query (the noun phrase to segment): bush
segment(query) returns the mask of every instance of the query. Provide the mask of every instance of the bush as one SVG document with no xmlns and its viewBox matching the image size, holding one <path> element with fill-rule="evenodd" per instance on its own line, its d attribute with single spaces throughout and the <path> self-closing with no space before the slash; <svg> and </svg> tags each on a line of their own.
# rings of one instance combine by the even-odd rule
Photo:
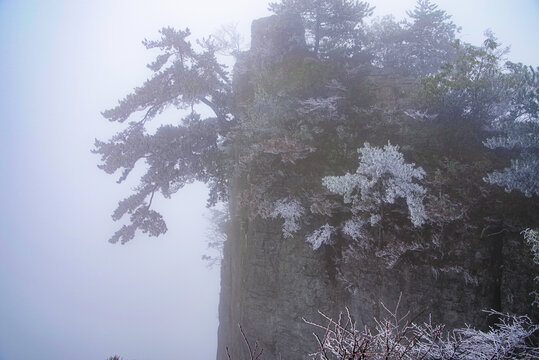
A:
<svg viewBox="0 0 539 360">
<path fill-rule="evenodd" d="M 486 312 L 491 316 L 499 317 L 497 324 L 486 332 L 467 327 L 445 333 L 443 324 L 435 324 L 429 319 L 429 323 L 419 324 L 407 319 L 409 314 L 399 318 L 397 305 L 395 311 L 388 311 L 389 316 L 382 320 L 376 320 L 374 327 L 358 328 L 347 308 L 345 315 L 341 314 L 336 321 L 320 312 L 328 324 L 322 325 L 308 321 L 305 322 L 325 331 L 322 336 L 315 334 L 319 347 L 317 352 L 310 355 L 314 358 L 325 360 L 378 360 L 382 359 L 464 360 L 539 359 L 539 350 L 535 344 L 530 344 L 532 335 L 539 329 L 527 316 L 517 316 L 491 311 Z"/>
</svg>

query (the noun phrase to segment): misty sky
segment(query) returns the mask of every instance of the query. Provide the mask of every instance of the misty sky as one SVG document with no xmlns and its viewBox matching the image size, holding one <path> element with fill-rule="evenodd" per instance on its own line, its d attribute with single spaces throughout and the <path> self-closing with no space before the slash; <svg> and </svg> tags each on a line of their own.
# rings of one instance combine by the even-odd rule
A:
<svg viewBox="0 0 539 360">
<path fill-rule="evenodd" d="M 156 38 L 158 29 L 165 26 L 190 27 L 195 37 L 208 35 L 224 23 L 237 22 L 247 40 L 251 20 L 268 14 L 265 1 L 256 0 L 138 1 L 48 1 L 0 0 L 0 119 L 1 123 L 0 170 L 0 360 L 104 359 L 116 353 L 129 360 L 211 359 L 215 358 L 219 285 L 219 269 L 208 270 L 200 258 L 206 251 L 205 186 L 194 184 L 181 191 L 171 201 L 157 201 L 156 208 L 165 215 L 169 229 L 167 235 L 156 239 L 139 236 L 125 246 L 108 244 L 107 240 L 117 227 L 110 216 L 118 201 L 128 194 L 136 180 L 118 186 L 114 178 L 97 169 L 98 157 L 90 153 L 95 138 L 108 139 L 119 127 L 104 120 L 99 113 L 111 107 L 151 74 L 145 67 L 155 54 L 145 50 L 141 43 L 144 38 Z M 462 27 L 461 38 L 478 45 L 486 28 L 491 28 L 504 44 L 512 44 L 511 59 L 539 66 L 538 34 L 539 0 L 479 0 L 457 1 L 444 0 L 437 3 Z M 377 8 L 377 16 L 393 12 L 399 20 L 414 5 L 414 0 L 371 1 Z"/>
</svg>

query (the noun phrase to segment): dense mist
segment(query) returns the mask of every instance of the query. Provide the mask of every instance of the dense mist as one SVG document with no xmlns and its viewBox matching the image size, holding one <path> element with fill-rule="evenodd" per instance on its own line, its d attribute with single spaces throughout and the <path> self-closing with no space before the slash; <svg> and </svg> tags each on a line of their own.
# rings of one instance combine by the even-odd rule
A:
<svg viewBox="0 0 539 360">
<path fill-rule="evenodd" d="M 451 329 L 469 324 L 482 332 L 504 317 L 486 317 L 482 308 L 531 317 L 508 319 L 525 327 L 518 343 L 538 321 L 534 300 L 537 242 L 537 67 L 539 50 L 536 43 L 538 6 L 534 1 L 510 2 L 419 1 L 284 1 L 266 2 L 170 1 L 24 2 L 0 1 L 1 115 L 4 127 L 0 156 L 2 200 L 0 214 L 0 359 L 105 359 L 116 354 L 131 359 L 227 359 L 226 346 L 234 359 L 249 359 L 238 322 L 253 345 L 258 340 L 266 358 L 304 358 L 320 349 L 305 319 L 327 325 L 318 310 L 335 319 L 347 307 L 358 324 L 369 324 L 385 315 L 380 300 L 393 307 L 402 294 L 401 307 L 409 312 L 424 311 Z"/>
</svg>

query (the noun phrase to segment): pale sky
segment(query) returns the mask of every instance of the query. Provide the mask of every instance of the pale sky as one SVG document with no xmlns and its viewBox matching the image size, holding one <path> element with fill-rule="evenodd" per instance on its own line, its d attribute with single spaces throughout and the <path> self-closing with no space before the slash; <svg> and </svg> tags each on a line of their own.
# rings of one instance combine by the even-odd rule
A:
<svg viewBox="0 0 539 360">
<path fill-rule="evenodd" d="M 210 34 L 223 23 L 238 22 L 247 39 L 251 20 L 268 14 L 265 1 L 230 0 L 76 1 L 30 1 L 0 0 L 0 119 L 2 126 L 0 159 L 0 360 L 23 360 L 104 359 L 116 353 L 128 360 L 214 359 L 216 346 L 219 269 L 208 270 L 200 258 L 206 252 L 205 187 L 199 184 L 191 185 L 170 201 L 158 201 L 156 205 L 167 221 L 169 233 L 157 239 L 140 235 L 125 246 L 108 244 L 107 240 L 118 226 L 109 218 L 118 201 L 129 193 L 136 180 L 119 186 L 111 176 L 97 169 L 98 157 L 90 153 L 95 138 L 108 139 L 119 127 L 104 120 L 99 113 L 111 107 L 151 74 L 145 67 L 155 54 L 147 52 L 141 44 L 143 38 L 158 38 L 157 30 L 165 26 L 190 27 L 196 37 Z M 506 45 L 512 44 L 511 59 L 535 65 L 539 64 L 538 36 L 539 2 L 535 0 L 445 0 L 437 2 L 463 28 L 462 39 L 478 44 L 485 28 L 491 28 Z M 399 20 L 404 16 L 404 10 L 413 8 L 415 0 L 397 1 L 371 1 L 377 8 L 377 16 L 393 12 Z"/>
</svg>

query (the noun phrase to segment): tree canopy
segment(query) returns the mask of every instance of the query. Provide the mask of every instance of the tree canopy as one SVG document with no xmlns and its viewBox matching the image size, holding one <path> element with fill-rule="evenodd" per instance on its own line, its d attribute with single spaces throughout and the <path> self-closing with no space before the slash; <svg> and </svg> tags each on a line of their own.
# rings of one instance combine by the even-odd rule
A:
<svg viewBox="0 0 539 360">
<path fill-rule="evenodd" d="M 421 76 L 438 72 L 444 63 L 451 63 L 456 57 L 455 40 L 459 29 L 451 20 L 451 16 L 428 0 L 417 1 L 415 8 L 407 12 L 408 18 L 397 23 L 391 16 L 387 16 L 376 22 L 368 29 L 369 47 L 374 58 L 374 62 L 379 66 L 391 68 L 395 72 L 405 75 Z"/>
<path fill-rule="evenodd" d="M 162 53 L 147 67 L 155 73 L 151 78 L 119 102 L 117 106 L 101 113 L 107 120 L 122 123 L 131 118 L 125 129 L 106 142 L 96 140 L 93 152 L 101 155 L 100 168 L 110 174 L 120 171 L 119 183 L 126 179 L 139 161 L 144 161 L 148 169 L 132 195 L 121 201 L 113 214 L 113 219 L 118 220 L 126 214 L 130 215 L 130 224 L 124 226 L 111 237 L 110 241 L 124 243 L 134 238 L 137 228 L 152 236 L 163 234 L 167 229 L 161 215 L 150 208 L 155 194 L 159 192 L 167 199 L 186 184 L 196 181 L 202 181 L 210 184 L 212 192 L 211 202 L 216 202 L 226 191 L 222 174 L 224 164 L 220 163 L 222 139 L 228 132 L 233 121 L 230 99 L 231 90 L 230 79 L 223 65 L 218 63 L 215 53 L 217 48 L 210 38 L 198 41 L 196 49 L 187 39 L 190 34 L 189 29 L 175 30 L 169 27 L 161 29 L 161 39 L 154 41 L 144 40 L 143 45 L 149 49 L 157 48 Z M 177 123 L 160 126 L 154 134 L 149 134 L 145 125 L 170 106 L 191 112 Z M 213 111 L 214 116 L 204 119 L 194 110 L 196 104 L 203 104 Z"/>
</svg>

